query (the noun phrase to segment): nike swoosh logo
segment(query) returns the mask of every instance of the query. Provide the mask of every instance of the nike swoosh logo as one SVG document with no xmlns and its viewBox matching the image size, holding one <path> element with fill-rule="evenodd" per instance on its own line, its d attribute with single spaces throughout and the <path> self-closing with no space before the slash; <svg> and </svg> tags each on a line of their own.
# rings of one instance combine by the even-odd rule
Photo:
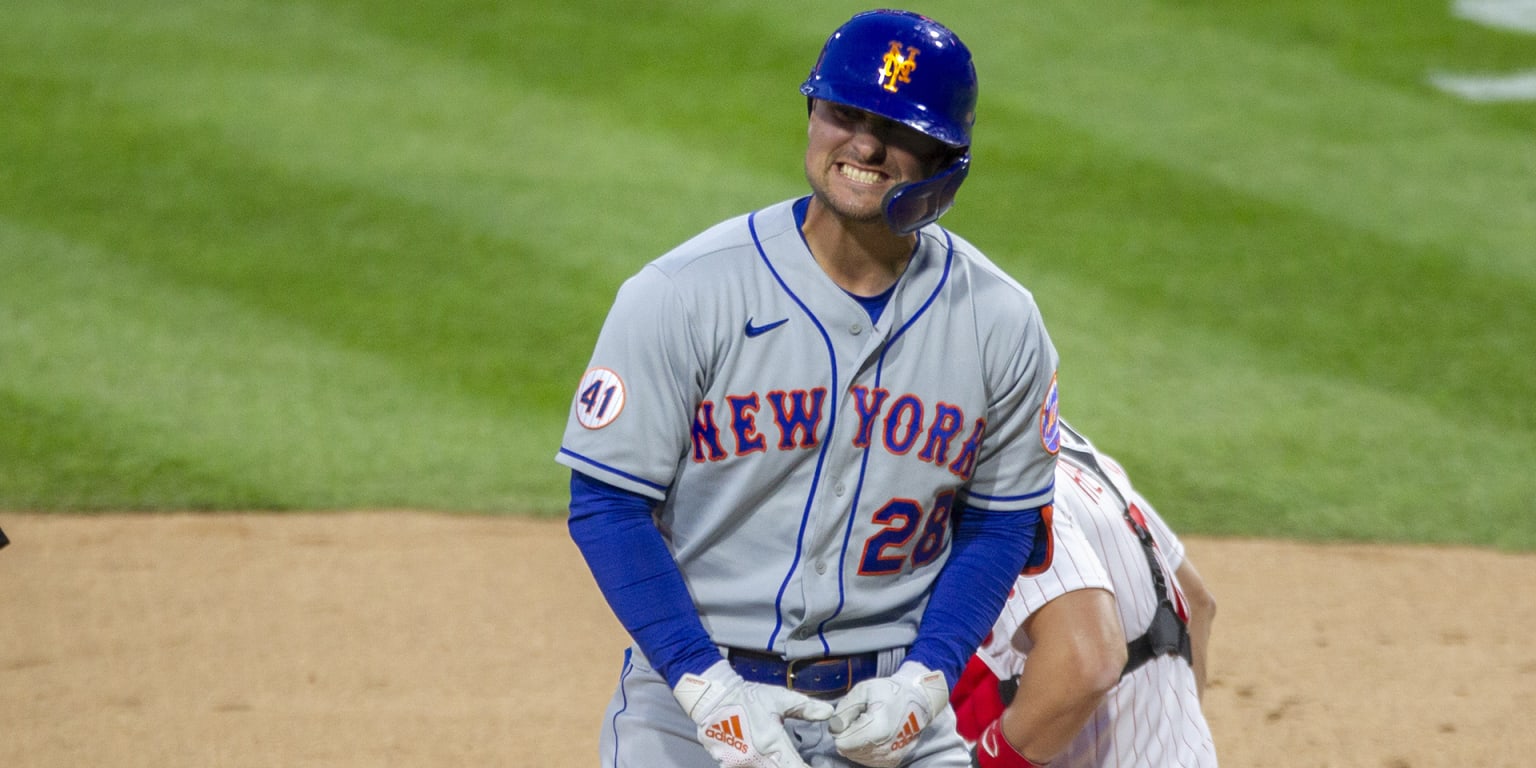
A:
<svg viewBox="0 0 1536 768">
<path fill-rule="evenodd" d="M 778 321 L 756 326 L 754 326 L 751 318 L 749 318 L 745 326 L 745 335 L 750 338 L 759 336 L 780 326 L 788 322 L 788 318 L 782 319 Z"/>
</svg>

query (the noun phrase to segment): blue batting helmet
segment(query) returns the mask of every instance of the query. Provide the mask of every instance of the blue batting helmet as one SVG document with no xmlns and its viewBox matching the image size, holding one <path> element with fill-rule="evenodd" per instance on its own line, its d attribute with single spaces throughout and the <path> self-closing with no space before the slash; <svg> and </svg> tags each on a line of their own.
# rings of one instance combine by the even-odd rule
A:
<svg viewBox="0 0 1536 768">
<path fill-rule="evenodd" d="M 953 32 L 932 19 L 908 11 L 882 10 L 858 13 L 830 36 L 801 91 L 804 95 L 851 106 L 880 115 L 957 148 L 970 145 L 977 94 L 977 78 L 969 51 Z"/>
</svg>

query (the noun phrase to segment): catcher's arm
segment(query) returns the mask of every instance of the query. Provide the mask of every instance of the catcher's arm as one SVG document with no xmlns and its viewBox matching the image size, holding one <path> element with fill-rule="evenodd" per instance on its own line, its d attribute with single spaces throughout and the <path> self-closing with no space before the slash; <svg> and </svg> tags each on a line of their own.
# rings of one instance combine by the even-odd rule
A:
<svg viewBox="0 0 1536 768">
<path fill-rule="evenodd" d="M 1197 689 L 1202 698 L 1206 683 L 1207 657 L 1208 644 L 1217 602 L 1190 560 L 1186 557 L 1176 570 L 1175 575 L 1189 608 L 1189 619 L 1187 627 L 1191 642 L 1191 663 L 1196 679 Z"/>
<path fill-rule="evenodd" d="M 1082 589 L 1063 594 L 1034 613 L 1021 628 L 1033 642 L 1014 698 L 999 720 L 984 732 L 977 751 L 977 762 L 982 768 L 1022 765 L 1007 749 L 1035 764 L 1046 764 L 1068 747 L 1100 704 L 1105 693 L 1117 683 L 1127 658 L 1126 641 L 1120 624 L 1113 594 L 1101 589 Z M 994 743 L 999 734 L 1007 744 Z"/>
</svg>

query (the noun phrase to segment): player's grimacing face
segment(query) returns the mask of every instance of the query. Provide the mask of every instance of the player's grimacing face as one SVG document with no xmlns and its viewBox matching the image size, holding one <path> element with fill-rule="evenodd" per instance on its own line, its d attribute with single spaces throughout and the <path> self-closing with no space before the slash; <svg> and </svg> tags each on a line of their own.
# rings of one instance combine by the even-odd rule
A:
<svg viewBox="0 0 1536 768">
<path fill-rule="evenodd" d="M 818 99 L 814 103 L 810 114 L 805 168 L 807 178 L 818 200 L 843 218 L 858 221 L 876 220 L 883 216 L 883 198 L 889 190 L 901 184 L 918 181 L 932 175 L 948 149 L 943 143 L 903 125 L 859 109 Z"/>
</svg>

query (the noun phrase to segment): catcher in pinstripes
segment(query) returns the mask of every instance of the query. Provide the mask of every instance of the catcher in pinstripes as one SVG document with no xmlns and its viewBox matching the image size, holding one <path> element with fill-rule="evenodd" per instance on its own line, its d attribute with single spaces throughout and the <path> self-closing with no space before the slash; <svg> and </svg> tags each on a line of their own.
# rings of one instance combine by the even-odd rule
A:
<svg viewBox="0 0 1536 768">
<path fill-rule="evenodd" d="M 1019 578 L 990 635 L 968 665 L 952 697 L 962 736 L 975 743 L 973 765 L 982 768 L 1113 768 L 1139 766 L 1213 768 L 1217 765 L 1214 743 L 1201 708 L 1208 640 L 1216 602 L 1177 538 L 1148 501 L 1133 488 L 1124 470 L 1063 420 L 1054 509 L 1049 521 L 1051 551 L 1045 563 L 1027 569 Z"/>
</svg>

